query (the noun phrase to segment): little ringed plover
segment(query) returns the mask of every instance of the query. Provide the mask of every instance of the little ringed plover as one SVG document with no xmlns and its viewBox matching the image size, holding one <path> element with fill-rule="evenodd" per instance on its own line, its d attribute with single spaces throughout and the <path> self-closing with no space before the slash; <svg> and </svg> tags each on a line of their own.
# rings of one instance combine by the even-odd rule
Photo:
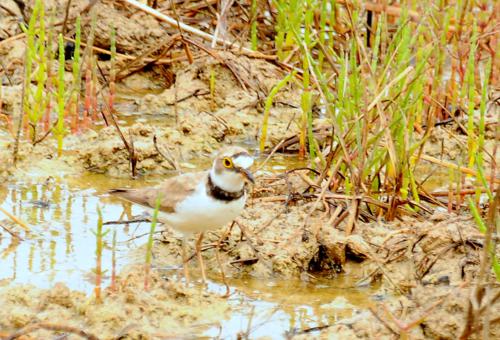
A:
<svg viewBox="0 0 500 340">
<path fill-rule="evenodd" d="M 249 169 L 254 161 L 246 149 L 235 146 L 230 146 L 219 151 L 210 170 L 200 172 L 183 174 L 166 180 L 158 186 L 134 189 L 113 189 L 109 193 L 140 205 L 154 209 L 159 199 L 158 220 L 170 226 L 184 235 L 184 246 L 186 238 L 196 233 L 201 233 L 196 243 L 196 253 L 200 264 L 203 281 L 206 281 L 205 270 L 201 254 L 201 244 L 204 232 L 222 227 L 239 216 L 245 205 L 247 198 L 246 183 L 254 183 L 254 179 Z M 185 279 L 189 281 L 186 255 L 183 249 L 183 260 Z"/>
</svg>

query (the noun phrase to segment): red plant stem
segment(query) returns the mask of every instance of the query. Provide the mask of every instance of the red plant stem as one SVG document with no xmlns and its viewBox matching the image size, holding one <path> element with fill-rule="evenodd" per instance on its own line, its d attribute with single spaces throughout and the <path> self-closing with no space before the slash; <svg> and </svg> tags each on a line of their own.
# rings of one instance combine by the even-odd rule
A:
<svg viewBox="0 0 500 340">
<path fill-rule="evenodd" d="M 151 265 L 147 264 L 145 266 L 145 271 L 144 286 L 144 290 L 147 291 L 149 290 L 149 282 L 150 270 L 150 266 Z"/>
<path fill-rule="evenodd" d="M 456 195 L 457 203 L 456 210 L 457 214 L 458 214 L 463 201 L 464 201 L 465 197 L 465 196 L 462 192 L 462 190 L 459 190 L 458 186 L 457 188 Z M 460 188 L 463 188 L 465 184 L 465 176 L 462 176 L 462 174 L 460 174 Z"/>
<path fill-rule="evenodd" d="M 45 108 L 45 114 L 43 118 L 43 130 L 46 134 L 49 131 L 50 127 L 50 117 L 52 108 L 51 97 L 50 93 L 52 88 L 52 79 L 51 62 L 48 62 L 47 73 L 47 81 L 46 85 L 47 99 L 47 104 Z"/>
<path fill-rule="evenodd" d="M 101 275 L 99 274 L 100 275 L 96 275 L 96 284 L 94 290 L 95 296 L 97 301 L 100 301 L 101 297 Z"/>
<path fill-rule="evenodd" d="M 71 99 L 68 104 L 64 108 L 64 118 L 65 126 L 67 126 L 66 124 L 69 122 L 71 122 L 71 118 L 69 116 L 71 108 Z M 70 127 L 71 129 L 71 126 Z"/>
<path fill-rule="evenodd" d="M 453 198 L 453 190 L 451 186 L 449 187 L 448 196 L 448 206 L 447 204 L 448 213 L 452 213 L 453 207 L 453 202 L 452 204 Z"/>
<path fill-rule="evenodd" d="M 111 283 L 111 289 L 112 291 L 116 291 L 116 229 L 113 233 L 113 237 L 112 254 L 112 264 Z"/>
<path fill-rule="evenodd" d="M 69 115 L 70 123 L 70 130 L 72 134 L 77 133 L 76 111 L 74 107 L 73 99 L 70 99 L 68 105 L 70 116 Z"/>
<path fill-rule="evenodd" d="M 73 109 L 75 124 L 75 129 L 77 133 L 80 132 L 80 118 L 79 107 L 79 103 L 78 96 L 74 104 L 74 109 Z"/>
<path fill-rule="evenodd" d="M 43 121 L 43 125 L 44 131 L 45 133 L 49 131 L 50 127 L 50 118 L 52 106 L 51 104 L 51 100 L 49 99 L 46 106 L 45 113 Z"/>
<path fill-rule="evenodd" d="M 85 99 L 84 103 L 83 122 L 83 128 L 85 129 L 89 128 L 91 118 L 91 105 L 92 87 L 91 80 L 92 82 L 90 65 L 86 68 L 85 79 Z"/>
<path fill-rule="evenodd" d="M 94 289 L 95 295 L 97 301 L 101 301 L 101 293 L 102 273 L 102 254 L 99 252 L 97 255 L 96 267 L 95 274 L 95 285 Z M 99 235 L 98 237 L 98 242 L 102 242 L 102 238 L 101 240 Z"/>
<path fill-rule="evenodd" d="M 499 139 L 498 131 L 499 127 L 497 125 L 497 134 L 496 138 L 497 142 L 494 145 L 492 153 L 491 169 L 490 174 L 491 174 L 490 181 L 489 186 L 490 184 L 490 191 L 493 192 L 495 191 L 496 165 L 497 167 L 496 161 L 496 157 L 498 146 Z"/>
<path fill-rule="evenodd" d="M 98 113 L 97 96 L 97 92 L 96 88 L 97 88 L 96 84 L 93 80 L 91 86 L 92 87 L 91 94 L 91 113 L 92 111 L 91 117 L 91 121 L 94 122 L 98 119 Z"/>
<path fill-rule="evenodd" d="M 94 122 L 98 119 L 97 98 L 97 78 L 95 70 L 96 70 L 96 62 L 95 57 L 92 57 L 91 68 L 92 77 L 91 86 L 92 87 L 91 94 L 92 117 L 92 120 Z"/>
<path fill-rule="evenodd" d="M 109 111 L 112 113 L 114 110 L 114 106 L 115 88 L 115 81 L 113 75 L 110 80 L 109 87 L 109 92 L 108 103 Z"/>
<path fill-rule="evenodd" d="M 23 116 L 23 123 L 24 129 L 26 140 L 30 141 L 29 126 L 29 120 L 27 115 L 26 112 Z"/>
</svg>

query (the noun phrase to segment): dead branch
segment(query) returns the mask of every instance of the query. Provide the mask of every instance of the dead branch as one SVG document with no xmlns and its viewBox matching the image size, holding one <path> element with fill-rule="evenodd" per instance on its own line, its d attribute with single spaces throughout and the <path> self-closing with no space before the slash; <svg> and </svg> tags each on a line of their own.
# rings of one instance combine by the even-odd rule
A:
<svg viewBox="0 0 500 340">
<path fill-rule="evenodd" d="M 14 215 L 5 210 L 4 208 L 0 207 L 0 212 L 4 213 L 7 216 L 14 222 L 17 224 L 28 233 L 30 232 L 30 229 L 27 224 L 18 218 Z"/>
<path fill-rule="evenodd" d="M 156 135 L 154 135 L 153 138 L 154 147 L 159 154 L 161 156 L 165 159 L 166 159 L 169 164 L 176 170 L 178 171 L 182 171 L 180 165 L 170 152 L 170 151 L 167 146 L 164 149 L 166 153 L 163 153 L 160 149 L 158 144 Z"/>
<path fill-rule="evenodd" d="M 25 239 L 22 238 L 16 233 L 12 231 L 8 228 L 5 226 L 1 224 L 0 223 L 0 228 L 4 229 L 4 230 L 12 236 L 22 241 Z"/>
<path fill-rule="evenodd" d="M 208 42 L 215 41 L 219 44 L 225 46 L 233 46 L 232 42 L 219 38 L 190 26 L 179 21 L 154 9 L 135 0 L 122 0 L 126 3 L 154 17 L 159 20 L 164 22 L 173 27 L 181 29 L 194 35 L 199 37 Z M 248 56 L 256 58 L 261 58 L 271 60 L 275 60 L 276 56 L 265 55 L 259 52 L 254 51 L 247 48 L 238 48 L 234 50 Z"/>
<path fill-rule="evenodd" d="M 5 340 L 13 340 L 21 337 L 22 336 L 41 329 L 46 330 L 58 332 L 65 332 L 75 334 L 80 336 L 89 340 L 99 340 L 100 338 L 93 334 L 82 329 L 72 326 L 52 323 L 44 322 L 40 322 L 25 327 L 20 330 L 13 333 L 2 339 Z"/>
<path fill-rule="evenodd" d="M 150 222 L 151 222 L 151 219 L 147 218 L 138 218 L 129 220 L 111 221 L 108 221 L 103 223 L 103 225 L 118 225 L 135 223 Z"/>
</svg>

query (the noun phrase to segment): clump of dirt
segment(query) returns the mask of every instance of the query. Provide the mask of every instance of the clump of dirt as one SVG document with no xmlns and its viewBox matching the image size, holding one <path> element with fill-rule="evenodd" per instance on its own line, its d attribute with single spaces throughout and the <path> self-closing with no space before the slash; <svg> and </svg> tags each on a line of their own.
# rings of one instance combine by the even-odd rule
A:
<svg viewBox="0 0 500 340">
<path fill-rule="evenodd" d="M 335 335 L 339 326 L 344 332 L 346 325 L 357 338 L 386 338 L 399 337 L 403 330 L 399 328 L 394 320 L 398 320 L 399 326 L 404 328 L 414 322 L 414 326 L 405 331 L 414 339 L 458 339 L 462 333 L 467 317 L 468 304 L 472 288 L 467 286 L 454 286 L 444 284 L 436 286 L 420 286 L 413 288 L 411 294 L 391 297 L 387 299 L 371 311 L 364 311 L 351 318 L 342 320 L 339 325 L 321 331 L 322 336 Z M 500 334 L 500 328 L 497 323 L 491 323 L 489 331 L 489 338 L 498 338 Z M 498 315 L 500 308 L 495 303 L 488 312 L 490 320 L 493 315 Z M 481 335 L 478 333 L 470 335 L 470 339 L 481 339 Z M 482 324 L 484 316 L 478 322 Z"/>
<path fill-rule="evenodd" d="M 262 279 L 279 278 L 298 278 L 309 281 L 316 276 L 337 276 L 351 262 L 362 262 L 367 274 L 359 285 L 381 283 L 381 290 L 388 295 L 379 306 L 378 316 L 387 319 L 387 315 L 382 306 L 401 318 L 402 322 L 409 322 L 423 316 L 423 321 L 410 332 L 416 339 L 431 338 L 455 339 L 461 334 L 467 315 L 467 302 L 477 278 L 484 239 L 471 216 L 456 215 L 438 211 L 423 217 L 406 217 L 396 222 L 386 222 L 382 220 L 356 223 L 353 235 L 346 234 L 344 222 L 335 228 L 325 223 L 325 211 L 310 212 L 316 200 L 300 194 L 308 184 L 298 176 L 288 175 L 287 185 L 272 185 L 277 182 L 265 176 L 259 177 L 258 187 L 266 188 L 255 194 L 229 235 L 222 242 L 221 258 L 226 275 L 236 278 L 248 275 Z M 390 335 L 401 332 L 394 323 L 390 329 L 379 322 L 373 314 L 368 312 L 346 321 L 357 336 L 370 338 Z M 156 262 L 161 266 L 180 259 L 181 243 L 167 230 L 160 240 L 169 247 L 157 243 L 154 249 Z M 214 253 L 214 246 L 225 231 L 206 235 L 207 249 L 204 253 L 205 261 L 214 275 L 218 275 L 220 269 Z M 491 337 L 500 334 L 500 326 L 491 324 Z M 491 306 L 490 315 L 500 314 L 500 305 L 496 304 Z M 324 329 L 324 334 L 334 334 L 338 327 Z M 499 288 L 492 288 L 492 296 L 500 292 Z M 496 280 L 490 272 L 491 280 Z"/>
<path fill-rule="evenodd" d="M 139 55 L 144 51 L 158 43 L 161 39 L 165 39 L 167 32 L 158 21 L 151 16 L 143 12 L 132 9 L 129 5 L 110 0 L 96 2 L 94 10 L 97 15 L 95 37 L 95 45 L 109 49 L 111 38 L 111 31 L 113 27 L 116 29 L 116 45 L 117 51 L 131 55 Z M 87 31 L 90 31 L 90 22 L 86 27 Z"/>
<path fill-rule="evenodd" d="M 129 176 L 131 172 L 129 157 L 129 152 L 119 135 L 115 127 L 111 126 L 102 129 L 99 132 L 87 135 L 87 140 L 78 151 L 79 156 L 79 160 L 87 170 L 101 173 L 105 173 L 117 177 Z M 154 145 L 153 136 L 160 133 L 154 127 L 137 124 L 129 128 L 123 128 L 122 132 L 129 143 L 133 146 L 135 154 L 137 158 L 137 168 L 140 173 L 164 173 L 172 167 L 168 161 L 159 154 Z M 169 145 L 175 144 L 175 140 L 180 140 L 179 134 L 170 133 Z"/>
<path fill-rule="evenodd" d="M 237 143 L 256 143 L 261 132 L 262 124 L 261 103 L 270 90 L 283 76 L 276 66 L 261 60 L 235 56 L 228 52 L 220 53 L 224 61 L 210 61 L 205 58 L 178 70 L 175 85 L 159 94 L 150 94 L 138 99 L 138 111 L 145 114 L 165 115 L 165 121 L 157 125 L 145 123 L 122 128 L 124 136 L 128 142 L 133 142 L 138 160 L 137 168 L 140 173 L 166 174 L 172 169 L 172 165 L 158 151 L 152 140 L 155 135 L 161 150 L 167 147 L 175 159 L 181 162 L 212 154 L 223 145 Z M 65 136 L 64 149 L 78 152 L 78 158 L 71 157 L 71 161 L 88 170 L 120 177 L 130 176 L 129 154 L 114 125 L 97 131 L 90 130 L 80 134 Z M 290 127 L 291 121 L 298 115 L 299 109 L 297 96 L 292 96 L 293 88 L 289 87 L 274 99 L 277 104 L 271 111 L 267 132 L 269 145 L 278 142 Z M 16 85 L 5 87 L 4 95 L 4 108 L 13 116 L 15 112 L 20 112 L 22 87 Z M 215 98 L 210 97 L 210 68 L 214 69 L 216 75 Z M 46 147 L 56 144 L 50 136 L 39 145 Z M 46 155 L 47 150 L 38 150 L 38 145 L 30 152 Z M 37 163 L 33 161 L 26 165 L 33 166 Z"/>
<path fill-rule="evenodd" d="M 167 30 L 155 19 L 141 11 L 136 11 L 128 5 L 118 2 L 110 0 L 103 0 L 95 2 L 92 7 L 88 8 L 89 2 L 85 0 L 73 0 L 70 4 L 68 15 L 69 18 L 75 18 L 85 12 L 91 10 L 95 12 L 96 18 L 95 38 L 94 45 L 100 47 L 109 49 L 110 43 L 111 30 L 114 27 L 116 31 L 116 43 L 117 51 L 133 55 L 140 55 L 142 52 L 139 47 L 146 49 L 152 46 L 165 37 Z M 46 14 L 55 9 L 56 18 L 64 18 L 66 9 L 68 2 L 65 0 L 50 0 L 44 2 Z M 33 10 L 35 0 L 25 1 L 23 13 L 26 18 L 29 18 Z M 91 24 L 89 19 L 82 22 L 82 33 L 84 37 L 88 35 Z M 67 20 L 67 25 L 68 31 L 74 30 L 74 19 Z"/>
<path fill-rule="evenodd" d="M 204 116 L 209 115 L 214 119 L 225 134 L 220 134 L 216 139 L 220 142 L 225 141 L 225 136 L 238 135 L 254 143 L 259 136 L 262 125 L 262 105 L 272 87 L 285 76 L 279 68 L 268 62 L 243 56 L 236 56 L 229 52 L 220 53 L 221 60 L 215 60 L 211 58 L 202 58 L 189 65 L 179 65 L 175 71 L 176 77 L 174 85 L 159 94 L 147 95 L 138 100 L 138 112 L 155 114 L 164 113 L 192 126 L 188 129 L 194 132 L 200 129 L 204 129 Z M 296 95 L 292 85 L 282 90 L 274 100 L 275 106 L 271 111 L 268 128 L 268 139 L 270 144 L 282 138 L 287 131 L 296 129 L 290 129 L 290 124 L 299 113 L 300 99 Z M 215 75 L 215 96 L 210 96 L 210 79 L 211 69 Z"/>
<path fill-rule="evenodd" d="M 30 142 L 24 141 L 20 141 L 17 150 L 17 162 L 14 164 L 14 151 L 16 148 L 15 142 L 9 141 L 5 141 L 0 149 L 0 180 L 12 179 L 12 177 L 20 179 L 25 178 L 34 171 L 45 172 L 49 175 L 53 174 L 54 169 L 60 169 L 62 177 L 71 163 L 71 157 L 69 156 L 64 159 L 58 159 L 55 150 L 55 146 L 46 144 L 33 146 Z M 72 166 L 72 171 L 79 172 L 77 167 Z"/>
<path fill-rule="evenodd" d="M 171 173 L 174 168 L 172 163 L 176 161 L 181 164 L 194 159 L 198 163 L 200 159 L 208 159 L 211 154 L 221 146 L 216 140 L 225 135 L 226 131 L 211 115 L 205 115 L 195 119 L 190 119 L 180 122 L 179 128 L 173 127 L 157 127 L 147 124 L 138 123 L 121 129 L 126 141 L 132 145 L 137 159 L 137 169 L 139 174 L 164 174 Z M 95 133 L 87 133 L 81 147 L 77 150 L 79 155 L 78 160 L 85 169 L 95 172 L 104 173 L 116 177 L 123 177 L 130 176 L 130 154 L 115 127 L 111 126 L 102 129 Z"/>
<path fill-rule="evenodd" d="M 198 288 L 186 288 L 182 283 L 167 281 L 155 272 L 151 274 L 150 287 L 146 292 L 144 288 L 144 269 L 139 266 L 132 266 L 122 272 L 118 279 L 117 290 L 113 291 L 109 288 L 104 291 L 100 303 L 92 296 L 88 296 L 81 292 L 69 290 L 62 282 L 49 289 L 41 289 L 26 285 L 20 285 L 2 288 L 0 292 L 0 302 L 3 307 L 0 311 L 0 328 L 5 336 L 7 332 L 17 330 L 37 324 L 46 324 L 70 326 L 98 336 L 102 339 L 112 339 L 121 338 L 134 339 L 176 337 L 190 336 L 196 334 L 225 318 L 228 308 L 227 300 Z M 30 333 L 26 339 L 35 339 L 50 338 L 52 331 L 40 329 Z"/>
</svg>

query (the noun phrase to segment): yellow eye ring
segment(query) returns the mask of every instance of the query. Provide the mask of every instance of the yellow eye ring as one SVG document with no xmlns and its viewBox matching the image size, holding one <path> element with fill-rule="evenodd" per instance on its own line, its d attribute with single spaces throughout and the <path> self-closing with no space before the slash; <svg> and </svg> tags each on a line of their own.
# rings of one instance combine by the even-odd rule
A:
<svg viewBox="0 0 500 340">
<path fill-rule="evenodd" d="M 223 160 L 223 166 L 226 168 L 232 168 L 233 166 L 232 160 L 229 158 L 225 157 Z"/>
</svg>

